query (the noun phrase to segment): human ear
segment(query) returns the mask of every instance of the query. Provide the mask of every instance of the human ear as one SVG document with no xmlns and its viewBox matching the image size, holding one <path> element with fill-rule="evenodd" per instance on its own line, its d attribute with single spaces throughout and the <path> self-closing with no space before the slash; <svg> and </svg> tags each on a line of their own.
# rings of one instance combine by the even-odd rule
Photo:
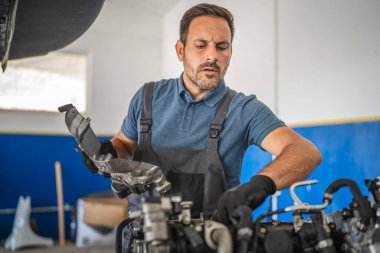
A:
<svg viewBox="0 0 380 253">
<path fill-rule="evenodd" d="M 177 56 L 180 62 L 181 61 L 182 63 L 183 59 L 184 52 L 183 49 L 184 51 L 184 46 L 182 42 L 179 40 L 178 40 L 175 46 Z"/>
</svg>

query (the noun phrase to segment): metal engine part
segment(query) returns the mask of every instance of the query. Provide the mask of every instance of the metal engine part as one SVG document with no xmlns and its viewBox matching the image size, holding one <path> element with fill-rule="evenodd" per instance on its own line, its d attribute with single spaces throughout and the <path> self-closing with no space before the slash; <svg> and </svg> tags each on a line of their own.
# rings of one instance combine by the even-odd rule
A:
<svg viewBox="0 0 380 253">
<path fill-rule="evenodd" d="M 61 113 L 65 112 L 65 121 L 69 131 L 76 140 L 79 146 L 79 149 L 87 155 L 94 163 L 101 173 L 110 175 L 113 182 L 112 186 L 114 191 L 118 197 L 126 197 L 132 192 L 141 193 L 150 189 L 153 188 L 160 193 L 164 193 L 170 189 L 171 183 L 167 181 L 165 176 L 160 167 L 147 163 L 118 158 L 113 158 L 109 155 L 104 155 L 99 152 L 101 144 L 97 137 L 90 126 L 90 118 L 84 118 L 71 103 L 58 108 Z"/>
<path fill-rule="evenodd" d="M 145 232 L 144 238 L 146 246 L 148 252 L 156 253 L 169 253 L 170 251 L 169 244 L 167 243 L 169 239 L 168 226 L 168 215 L 171 211 L 171 204 L 169 198 L 162 198 L 161 201 L 156 201 L 158 200 L 153 198 L 149 200 L 145 200 L 142 206 L 142 210 L 144 227 L 143 228 Z"/>
<path fill-rule="evenodd" d="M 301 201 L 294 192 L 295 187 L 316 183 L 316 181 L 310 181 L 295 183 L 291 188 L 291 195 L 296 205 L 258 216 L 255 222 L 251 221 L 251 210 L 245 210 L 246 206 L 242 206 L 235 209 L 231 218 L 232 223 L 229 227 L 212 220 L 197 222 L 191 219 L 191 203 L 181 202 L 180 197 L 166 197 L 146 198 L 143 202 L 143 209 L 136 220 L 142 224 L 140 234 L 133 239 L 132 247 L 125 251 L 116 251 L 120 253 L 157 253 L 201 252 L 274 253 L 347 253 L 380 253 L 379 198 L 375 197 L 375 203 L 371 206 L 362 194 L 354 181 L 346 178 L 332 183 L 323 195 L 323 204 L 317 205 L 310 205 Z M 348 186 L 355 197 L 349 207 L 326 215 L 324 209 L 331 203 L 334 193 L 342 187 Z M 293 212 L 293 222 L 269 221 L 262 221 L 262 218 L 281 212 Z M 379 180 L 367 182 L 373 196 L 377 195 L 380 187 Z M 304 219 L 303 214 L 313 214 L 310 218 Z"/>
</svg>

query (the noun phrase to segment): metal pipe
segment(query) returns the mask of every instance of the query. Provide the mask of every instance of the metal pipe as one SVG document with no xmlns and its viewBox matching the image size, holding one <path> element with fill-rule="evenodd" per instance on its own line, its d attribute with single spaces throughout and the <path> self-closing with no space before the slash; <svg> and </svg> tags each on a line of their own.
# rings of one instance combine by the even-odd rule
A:
<svg viewBox="0 0 380 253">
<path fill-rule="evenodd" d="M 204 224 L 205 231 L 205 235 L 204 233 L 206 244 L 212 249 L 217 250 L 218 253 L 232 253 L 233 249 L 233 244 L 231 235 L 227 227 L 221 223 L 210 220 L 206 220 Z"/>
<path fill-rule="evenodd" d="M 39 207 L 31 208 L 31 213 L 40 213 L 57 212 L 58 210 L 58 206 L 50 206 L 46 207 Z M 15 208 L 8 208 L 6 209 L 0 209 L 0 215 L 9 214 L 15 214 L 17 209 Z M 72 211 L 74 208 L 75 207 L 68 204 L 65 204 L 63 207 L 64 211 Z"/>
</svg>

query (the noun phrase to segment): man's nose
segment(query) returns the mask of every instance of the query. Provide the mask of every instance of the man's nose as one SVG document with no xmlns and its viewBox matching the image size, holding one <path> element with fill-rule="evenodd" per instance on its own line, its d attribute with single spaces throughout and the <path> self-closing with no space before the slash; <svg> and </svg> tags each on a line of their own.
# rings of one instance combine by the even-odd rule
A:
<svg viewBox="0 0 380 253">
<path fill-rule="evenodd" d="M 217 56 L 218 52 L 217 52 L 215 43 L 211 42 L 210 42 L 207 47 L 206 54 L 206 61 L 209 62 L 216 62 L 217 58 Z"/>
</svg>

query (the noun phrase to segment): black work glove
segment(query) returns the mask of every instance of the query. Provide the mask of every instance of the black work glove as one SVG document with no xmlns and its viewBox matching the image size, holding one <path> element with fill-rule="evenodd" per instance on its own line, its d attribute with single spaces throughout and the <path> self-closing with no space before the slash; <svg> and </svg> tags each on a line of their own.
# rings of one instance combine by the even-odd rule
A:
<svg viewBox="0 0 380 253">
<path fill-rule="evenodd" d="M 276 186 L 274 182 L 270 177 L 263 175 L 254 175 L 250 180 L 250 181 L 240 186 L 235 189 L 224 192 L 220 198 L 218 202 L 216 219 L 221 222 L 227 225 L 230 221 L 229 217 L 236 208 L 243 205 L 247 205 L 249 207 L 253 210 L 263 203 L 263 202 L 268 195 L 273 195 L 276 191 Z"/>
<path fill-rule="evenodd" d="M 111 154 L 113 158 L 117 158 L 117 153 L 110 140 L 106 140 L 101 142 L 101 147 L 100 145 L 99 153 L 104 155 Z M 99 173 L 99 170 L 87 154 L 82 151 L 82 158 L 84 163 L 89 170 L 93 173 Z M 104 176 L 109 177 L 109 175 L 108 173 L 104 173 L 103 172 Z"/>
</svg>

